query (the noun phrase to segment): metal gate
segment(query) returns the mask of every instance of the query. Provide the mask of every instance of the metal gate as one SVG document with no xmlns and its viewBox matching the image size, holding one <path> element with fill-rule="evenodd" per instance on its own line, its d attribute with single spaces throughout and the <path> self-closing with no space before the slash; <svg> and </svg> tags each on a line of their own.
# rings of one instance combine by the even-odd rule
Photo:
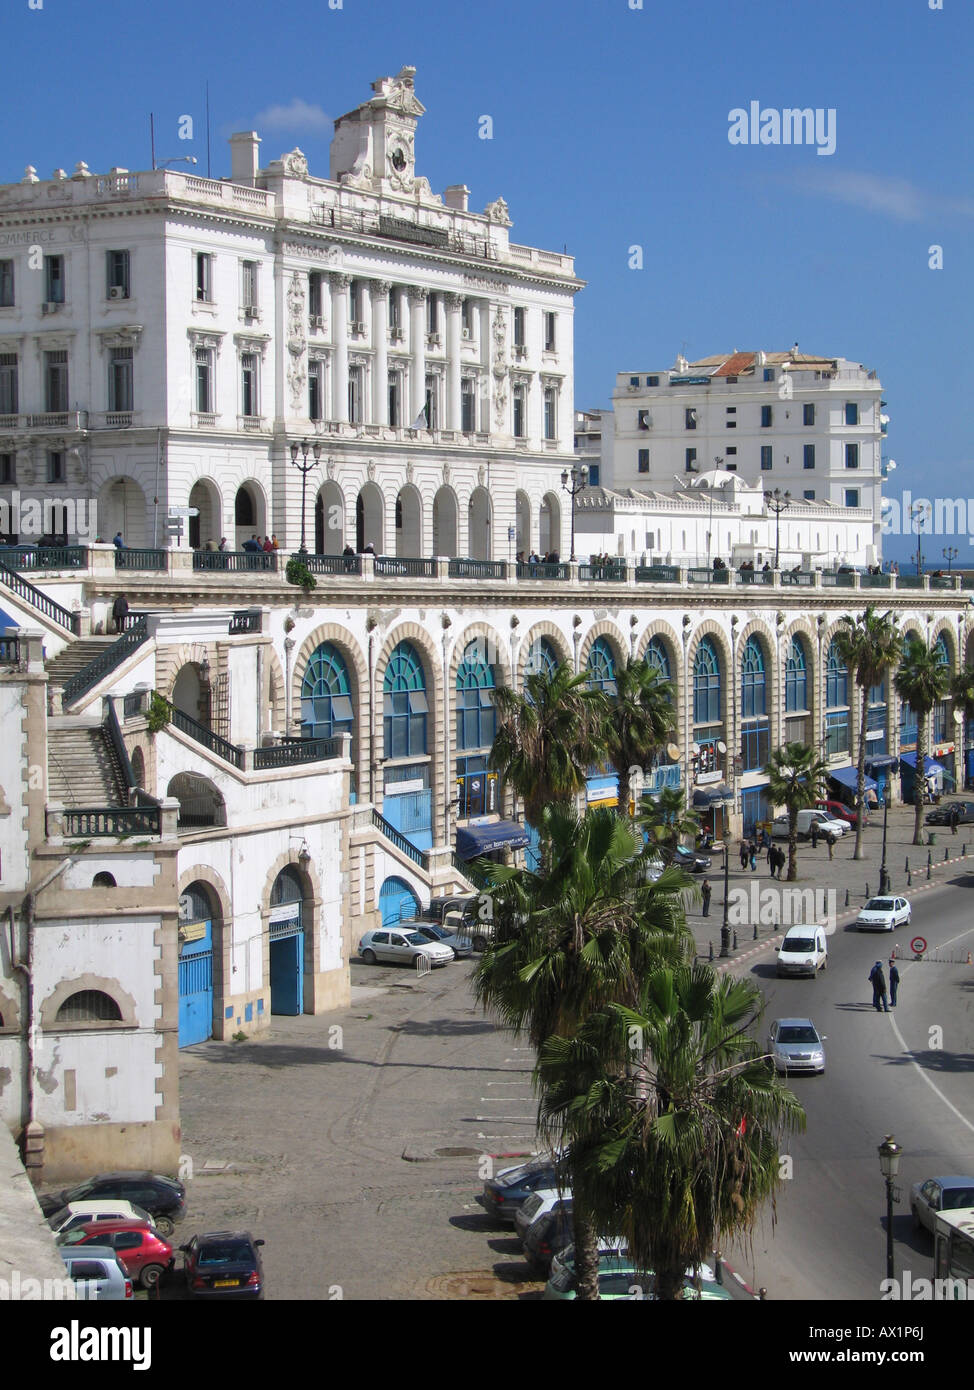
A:
<svg viewBox="0 0 974 1390">
<path fill-rule="evenodd" d="M 420 903 L 410 886 L 405 880 L 397 877 L 390 877 L 383 882 L 380 892 L 379 903 L 383 928 L 394 925 L 400 921 L 419 915 Z"/>
<path fill-rule="evenodd" d="M 272 908 L 269 930 L 271 1013 L 294 1016 L 303 1013 L 303 988 L 304 932 L 302 926 L 301 903 L 291 903 Z"/>
<path fill-rule="evenodd" d="M 178 970 L 179 1011 L 178 1016 L 178 1044 L 180 1048 L 207 1040 L 212 1036 L 213 1002 L 212 945 L 212 922 L 208 920 L 180 924 L 180 940 Z"/>
</svg>

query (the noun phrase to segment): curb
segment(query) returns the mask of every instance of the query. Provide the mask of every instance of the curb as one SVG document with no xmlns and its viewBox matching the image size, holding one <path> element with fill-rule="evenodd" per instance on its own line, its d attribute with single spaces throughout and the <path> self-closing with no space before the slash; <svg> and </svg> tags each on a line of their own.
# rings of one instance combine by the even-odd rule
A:
<svg viewBox="0 0 974 1390">
<path fill-rule="evenodd" d="M 719 1281 L 722 1285 L 727 1274 L 755 1301 L 765 1301 L 767 1290 L 763 1289 L 756 1292 L 748 1283 L 730 1264 L 725 1258 L 714 1252 L 714 1263 L 716 1269 L 723 1272 L 723 1277 Z"/>
</svg>

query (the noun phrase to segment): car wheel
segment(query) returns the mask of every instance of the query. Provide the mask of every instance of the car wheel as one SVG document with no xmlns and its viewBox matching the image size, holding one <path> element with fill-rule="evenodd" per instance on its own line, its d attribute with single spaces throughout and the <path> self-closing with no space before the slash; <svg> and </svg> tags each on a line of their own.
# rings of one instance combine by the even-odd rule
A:
<svg viewBox="0 0 974 1390">
<path fill-rule="evenodd" d="M 174 1230 L 174 1224 L 171 1218 L 163 1215 L 159 1215 L 154 1218 L 156 1228 L 160 1235 L 164 1236 L 168 1236 L 172 1234 Z"/>
<path fill-rule="evenodd" d="M 154 1288 L 159 1284 L 163 1271 L 162 1266 L 154 1264 L 149 1264 L 144 1266 L 140 1274 L 139 1281 L 144 1289 L 149 1290 Z"/>
<path fill-rule="evenodd" d="M 909 926 L 911 923 L 911 915 L 908 915 L 905 921 L 904 925 Z"/>
<path fill-rule="evenodd" d="M 376 954 L 370 949 L 366 949 L 361 952 L 363 961 L 368 964 L 372 964 L 376 963 Z"/>
</svg>

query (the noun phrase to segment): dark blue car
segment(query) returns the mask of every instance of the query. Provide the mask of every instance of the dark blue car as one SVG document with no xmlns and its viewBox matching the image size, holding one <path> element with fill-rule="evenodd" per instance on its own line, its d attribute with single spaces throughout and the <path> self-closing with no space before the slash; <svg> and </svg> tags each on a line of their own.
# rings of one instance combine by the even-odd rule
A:
<svg viewBox="0 0 974 1390">
<path fill-rule="evenodd" d="M 480 1200 L 488 1214 L 513 1225 L 516 1212 L 524 1201 L 537 1190 L 554 1187 L 559 1184 L 559 1172 L 550 1156 L 540 1156 L 533 1160 L 502 1171 L 492 1178 L 486 1180 Z"/>
</svg>

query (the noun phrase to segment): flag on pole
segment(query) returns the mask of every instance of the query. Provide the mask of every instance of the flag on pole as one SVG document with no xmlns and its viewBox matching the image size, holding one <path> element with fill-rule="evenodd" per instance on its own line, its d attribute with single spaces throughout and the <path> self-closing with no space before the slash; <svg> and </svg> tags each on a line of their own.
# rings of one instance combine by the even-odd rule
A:
<svg viewBox="0 0 974 1390">
<path fill-rule="evenodd" d="M 428 402 L 424 406 L 413 422 L 411 428 L 416 430 L 429 428 L 428 417 Z"/>
</svg>

